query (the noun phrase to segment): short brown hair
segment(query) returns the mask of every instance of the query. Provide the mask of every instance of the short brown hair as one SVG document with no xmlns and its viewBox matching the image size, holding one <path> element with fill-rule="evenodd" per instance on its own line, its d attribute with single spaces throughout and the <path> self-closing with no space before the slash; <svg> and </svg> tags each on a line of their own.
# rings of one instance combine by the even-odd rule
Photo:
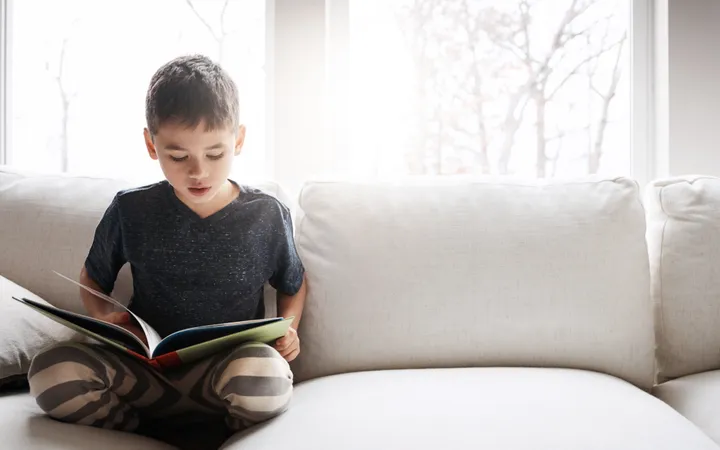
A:
<svg viewBox="0 0 720 450">
<path fill-rule="evenodd" d="M 203 55 L 188 55 L 171 60 L 158 69 L 152 78 L 146 96 L 146 116 L 147 126 L 151 134 L 156 134 L 163 124 L 171 122 L 194 128 L 204 120 L 208 131 L 229 127 L 235 131 L 239 126 L 239 103 L 237 86 L 232 79 L 220 65 Z"/>
</svg>

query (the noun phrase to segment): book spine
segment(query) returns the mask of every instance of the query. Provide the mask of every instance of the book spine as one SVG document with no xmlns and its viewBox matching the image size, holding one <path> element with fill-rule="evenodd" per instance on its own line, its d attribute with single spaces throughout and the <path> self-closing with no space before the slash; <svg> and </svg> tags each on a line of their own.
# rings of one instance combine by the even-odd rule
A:
<svg viewBox="0 0 720 450">
<path fill-rule="evenodd" d="M 177 352 L 172 352 L 165 354 L 161 355 L 146 361 L 156 369 L 160 371 L 171 368 L 177 367 L 182 365 L 182 361 L 179 356 Z"/>
</svg>

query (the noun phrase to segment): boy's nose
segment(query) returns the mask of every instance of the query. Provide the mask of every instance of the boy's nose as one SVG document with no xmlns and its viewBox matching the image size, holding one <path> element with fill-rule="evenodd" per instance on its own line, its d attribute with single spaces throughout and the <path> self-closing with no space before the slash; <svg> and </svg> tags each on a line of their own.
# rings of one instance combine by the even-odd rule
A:
<svg viewBox="0 0 720 450">
<path fill-rule="evenodd" d="M 201 163 L 197 162 L 190 165 L 189 177 L 197 179 L 205 178 L 207 175 L 207 169 L 205 165 Z"/>
</svg>

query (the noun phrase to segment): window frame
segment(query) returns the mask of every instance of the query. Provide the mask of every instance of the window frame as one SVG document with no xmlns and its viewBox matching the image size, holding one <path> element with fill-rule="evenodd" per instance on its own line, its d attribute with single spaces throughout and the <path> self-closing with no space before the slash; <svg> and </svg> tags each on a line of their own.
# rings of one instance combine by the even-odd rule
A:
<svg viewBox="0 0 720 450">
<path fill-rule="evenodd" d="M 655 5 L 654 0 L 631 0 L 629 35 L 631 47 L 631 134 L 631 172 L 633 177 L 643 186 L 660 175 L 658 165 L 658 161 L 660 157 L 656 139 L 656 124 L 654 96 L 655 92 Z"/>
<path fill-rule="evenodd" d="M 11 14 L 11 0 L 0 0 L 0 165 L 10 164 L 9 151 L 10 138 L 9 134 L 11 129 L 10 124 L 9 110 L 11 90 L 10 87 L 10 54 L 11 22 L 10 18 Z"/>
</svg>

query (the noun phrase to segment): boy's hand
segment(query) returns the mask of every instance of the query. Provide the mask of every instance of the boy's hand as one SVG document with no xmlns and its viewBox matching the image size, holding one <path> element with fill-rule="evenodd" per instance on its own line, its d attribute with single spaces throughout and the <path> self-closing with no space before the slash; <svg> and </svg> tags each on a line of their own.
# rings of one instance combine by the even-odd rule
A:
<svg viewBox="0 0 720 450">
<path fill-rule="evenodd" d="M 132 323 L 130 315 L 128 312 L 112 312 L 107 314 L 93 317 L 97 319 L 118 325 L 134 334 L 139 338 L 147 345 L 147 342 L 143 332 L 138 326 Z"/>
<path fill-rule="evenodd" d="M 280 354 L 284 358 L 289 362 L 295 359 L 298 355 L 300 351 L 300 341 L 297 332 L 294 328 L 290 327 L 286 335 L 276 341 L 274 347 Z"/>
</svg>

